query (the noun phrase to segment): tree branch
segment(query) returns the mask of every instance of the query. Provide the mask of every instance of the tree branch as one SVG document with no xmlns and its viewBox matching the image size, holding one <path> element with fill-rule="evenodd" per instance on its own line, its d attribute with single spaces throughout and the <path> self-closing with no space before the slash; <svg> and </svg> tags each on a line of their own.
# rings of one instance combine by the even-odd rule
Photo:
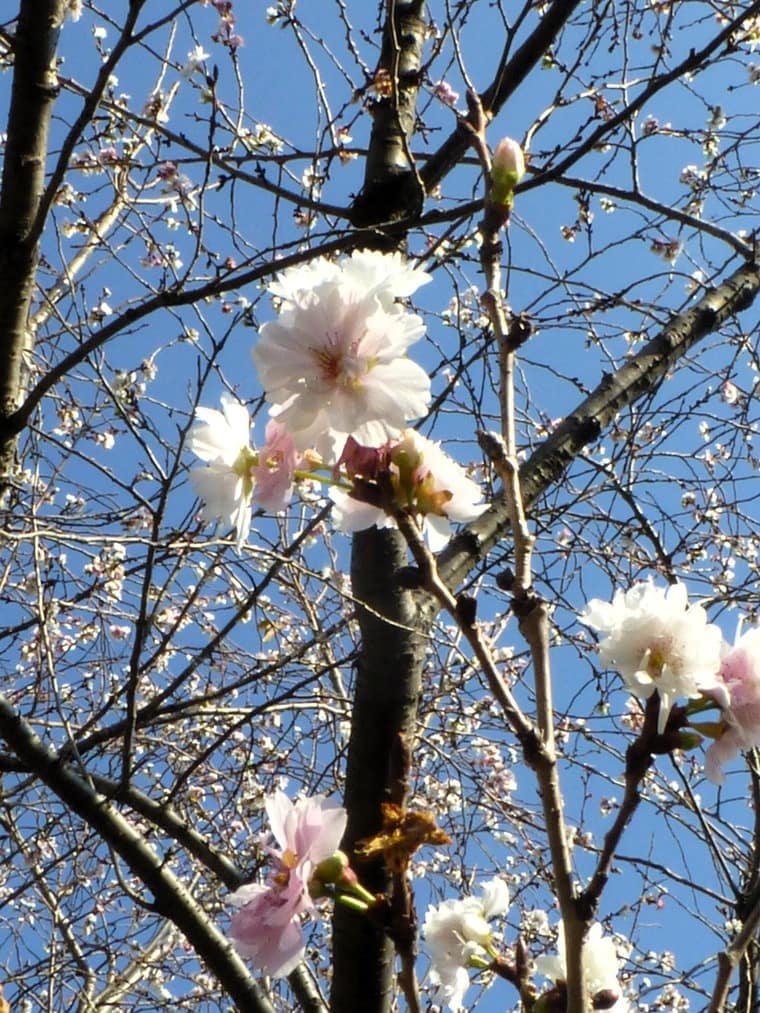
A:
<svg viewBox="0 0 760 1013">
<path fill-rule="evenodd" d="M 52 748 L 46 747 L 28 724 L 15 710 L 4 696 L 0 695 L 0 733 L 12 749 L 60 799 L 102 837 L 152 893 L 157 911 L 177 926 L 212 972 L 241 1013 L 274 1013 L 273 1007 L 263 995 L 246 966 L 206 912 L 200 907 L 162 859 L 151 848 L 130 822 L 67 765 Z"/>
<path fill-rule="evenodd" d="M 619 369 L 603 378 L 592 393 L 571 412 L 521 467 L 521 483 L 526 510 L 548 488 L 558 481 L 583 448 L 596 441 L 621 408 L 631 404 L 641 395 L 652 392 L 677 361 L 706 336 L 718 330 L 729 318 L 753 305 L 760 289 L 760 265 L 748 262 L 740 267 L 720 285 L 708 291 L 692 308 L 675 316 L 667 326 Z M 506 504 L 500 500 L 479 518 L 465 527 L 441 553 L 438 564 L 441 576 L 451 587 L 461 586 L 471 569 L 509 532 L 509 517 Z"/>
</svg>

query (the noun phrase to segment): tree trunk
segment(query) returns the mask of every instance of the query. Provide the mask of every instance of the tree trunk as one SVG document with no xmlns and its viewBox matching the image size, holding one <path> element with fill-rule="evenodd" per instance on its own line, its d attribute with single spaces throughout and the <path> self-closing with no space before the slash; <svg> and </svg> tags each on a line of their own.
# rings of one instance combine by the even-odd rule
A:
<svg viewBox="0 0 760 1013">
<path fill-rule="evenodd" d="M 53 103 L 57 94 L 56 47 L 66 6 L 65 0 L 26 0 L 21 4 L 14 42 L 14 72 L 0 198 L 0 493 L 4 490 L 13 459 L 15 440 L 7 437 L 4 424 L 18 406 L 22 393 L 30 353 L 27 323 L 33 293 L 41 228 L 37 218 L 44 187 L 49 127 Z"/>
</svg>

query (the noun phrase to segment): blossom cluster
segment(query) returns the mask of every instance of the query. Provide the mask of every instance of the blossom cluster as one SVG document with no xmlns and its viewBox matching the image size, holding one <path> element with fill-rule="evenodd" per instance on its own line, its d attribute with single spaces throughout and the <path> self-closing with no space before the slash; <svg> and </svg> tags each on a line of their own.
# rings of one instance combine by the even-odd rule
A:
<svg viewBox="0 0 760 1013">
<path fill-rule="evenodd" d="M 618 671 L 627 687 L 633 694 L 646 698 L 657 692 L 659 699 L 658 733 L 664 733 L 674 703 L 680 698 L 688 700 L 686 710 L 691 728 L 713 740 L 706 754 L 706 776 L 719 785 L 726 779 L 722 767 L 742 752 L 760 745 L 760 628 L 754 628 L 738 638 L 732 647 L 726 644 L 718 627 L 708 622 L 703 607 L 689 603 L 686 587 L 679 582 L 663 589 L 650 581 L 636 584 L 626 592 L 618 590 L 611 603 L 596 599 L 589 602 L 581 616 L 582 621 L 602 634 L 597 649 L 603 662 Z M 719 722 L 696 722 L 693 716 L 715 705 L 722 711 Z"/>
<path fill-rule="evenodd" d="M 199 406 L 188 448 L 206 464 L 191 470 L 191 482 L 204 503 L 203 516 L 208 522 L 217 519 L 236 529 L 238 550 L 249 536 L 252 506 L 275 512 L 286 508 L 296 482 L 310 478 L 330 484 L 336 527 L 348 531 L 391 524 L 394 510 L 404 510 L 420 519 L 432 546 L 441 547 L 450 533 L 450 522 L 468 522 L 484 511 L 480 489 L 438 445 L 406 427 L 409 422 L 425 415 L 431 398 L 430 378 L 422 367 L 408 357 L 408 349 L 424 335 L 424 323 L 401 302 L 431 279 L 424 271 L 410 266 L 400 254 L 359 251 L 337 262 L 322 257 L 281 272 L 268 287 L 278 306 L 277 318 L 264 324 L 251 356 L 270 408 L 264 444 L 258 450 L 250 443 L 250 416 L 246 408 L 229 394 L 222 395 L 222 412 Z M 374 492 L 367 501 L 368 486 L 376 486 L 381 473 L 396 495 L 394 502 L 378 503 Z"/>
<path fill-rule="evenodd" d="M 424 922 L 423 931 L 430 957 L 430 980 L 437 990 L 437 998 L 455 1012 L 462 1007 L 465 994 L 470 984 L 469 969 L 496 971 L 506 963 L 496 946 L 497 937 L 489 922 L 506 914 L 509 906 L 509 891 L 504 881 L 498 877 L 482 884 L 480 898 L 472 896 L 447 900 L 436 906 L 429 906 Z M 619 982 L 620 964 L 618 947 L 612 938 L 604 936 L 601 924 L 595 923 L 590 927 L 583 944 L 582 958 L 585 988 L 592 1006 L 624 1013 L 629 1009 Z M 560 920 L 557 932 L 558 954 L 540 956 L 534 961 L 535 971 L 554 982 L 554 990 L 562 1000 L 567 978 L 564 927 Z M 531 921 L 538 915 L 549 926 L 545 912 L 533 911 Z M 556 1006 L 544 1002 L 540 1008 L 564 1008 L 561 1000 Z"/>
</svg>

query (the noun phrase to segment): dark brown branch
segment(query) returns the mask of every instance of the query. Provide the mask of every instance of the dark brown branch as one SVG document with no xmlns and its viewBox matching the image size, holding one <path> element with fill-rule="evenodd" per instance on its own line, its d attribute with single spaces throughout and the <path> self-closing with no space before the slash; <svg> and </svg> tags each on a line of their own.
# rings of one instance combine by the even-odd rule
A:
<svg viewBox="0 0 760 1013">
<path fill-rule="evenodd" d="M 731 317 L 752 305 L 760 290 L 760 265 L 742 264 L 723 284 L 709 290 L 692 308 L 678 315 L 635 356 L 614 373 L 604 377 L 596 388 L 554 431 L 531 456 L 521 469 L 521 482 L 526 510 L 547 489 L 558 481 L 583 448 L 594 442 L 611 422 L 618 411 L 644 394 L 653 392 L 675 363 L 706 336 L 718 330 Z M 489 510 L 456 536 L 439 557 L 439 573 L 450 587 L 461 586 L 473 566 L 489 552 L 509 531 L 509 520 L 506 505 L 497 501 Z"/>
<path fill-rule="evenodd" d="M 555 0 L 547 12 L 542 15 L 536 29 L 508 60 L 505 51 L 493 82 L 480 96 L 481 104 L 488 115 L 495 116 L 551 47 L 563 27 L 575 10 L 581 5 L 579 0 Z M 469 131 L 460 128 L 451 135 L 431 157 L 419 174 L 428 193 L 438 185 L 441 181 L 461 159 L 470 144 Z"/>
<path fill-rule="evenodd" d="M 63 763 L 56 752 L 44 744 L 4 697 L 0 695 L 0 734 L 14 751 L 58 797 L 106 842 L 121 858 L 153 895 L 155 910 L 175 924 L 191 944 L 241 1013 L 273 1013 L 273 1008 L 261 992 L 246 966 L 210 918 L 130 822 L 67 765 Z"/>
</svg>

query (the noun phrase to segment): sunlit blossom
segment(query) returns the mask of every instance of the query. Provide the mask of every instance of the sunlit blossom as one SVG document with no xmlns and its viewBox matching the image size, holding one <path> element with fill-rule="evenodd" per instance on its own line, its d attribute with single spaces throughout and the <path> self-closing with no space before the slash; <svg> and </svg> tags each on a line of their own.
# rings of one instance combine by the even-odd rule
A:
<svg viewBox="0 0 760 1013">
<path fill-rule="evenodd" d="M 274 976 L 284 976 L 294 969 L 304 954 L 304 939 L 299 916 L 314 909 L 315 904 L 309 890 L 317 865 L 337 852 L 346 824 L 346 812 L 342 807 L 321 797 L 306 798 L 293 803 L 282 791 L 267 798 L 265 805 L 276 847 L 266 847 L 275 868 L 268 884 L 247 884 L 235 891 L 229 899 L 238 909 L 231 919 L 230 934 L 239 952 L 254 962 L 264 973 Z"/>
<path fill-rule="evenodd" d="M 470 984 L 469 967 L 485 969 L 492 961 L 496 954 L 492 946 L 493 933 L 489 920 L 504 914 L 509 906 L 509 891 L 503 880 L 495 878 L 481 885 L 482 898 L 471 897 L 447 900 L 436 906 L 429 906 L 424 922 L 423 933 L 431 958 L 430 979 L 437 987 L 439 996 L 452 1011 L 461 1007 L 465 993 Z"/>
<path fill-rule="evenodd" d="M 375 296 L 387 312 L 405 312 L 404 305 L 398 300 L 407 298 L 419 288 L 431 281 L 431 275 L 410 263 L 399 253 L 385 253 L 369 250 L 360 250 L 341 260 L 331 260 L 322 256 L 303 264 L 292 267 L 278 274 L 268 286 L 270 293 L 292 304 L 297 303 L 317 285 L 328 282 L 350 286 L 358 293 L 366 297 Z"/>
<path fill-rule="evenodd" d="M 250 507 L 253 485 L 250 470 L 254 461 L 253 452 L 249 444 L 250 418 L 247 410 L 239 401 L 224 393 L 221 397 L 222 412 L 199 406 L 195 414 L 199 422 L 191 431 L 188 441 L 189 449 L 208 465 L 191 469 L 190 477 L 196 492 L 204 503 L 202 515 L 207 522 L 219 519 L 236 529 L 238 549 L 246 541 L 250 528 Z"/>
<path fill-rule="evenodd" d="M 270 290 L 283 301 L 278 319 L 265 324 L 252 354 L 262 384 L 272 405 L 271 414 L 291 432 L 301 450 L 313 445 L 328 462 L 335 463 L 349 434 L 366 446 L 379 446 L 400 432 L 406 422 L 425 414 L 430 397 L 430 379 L 425 371 L 406 356 L 408 348 L 424 334 L 424 324 L 417 315 L 407 312 L 396 299 L 412 293 L 428 276 L 407 266 L 399 255 L 386 255 L 364 251 L 336 264 L 323 258 L 280 274 Z"/>
<path fill-rule="evenodd" d="M 647 699 L 656 689 L 660 695 L 659 732 L 664 730 L 671 707 L 678 697 L 697 698 L 700 692 L 714 686 L 720 659 L 721 634 L 718 627 L 708 623 L 704 609 L 697 605 L 688 606 L 686 586 L 679 583 L 663 589 L 650 581 L 636 584 L 626 592 L 618 590 L 611 603 L 596 599 L 589 601 L 580 619 L 603 635 L 597 649 L 602 661 L 619 672 L 630 691 Z"/>
<path fill-rule="evenodd" d="M 203 70 L 203 63 L 210 58 L 210 54 L 204 50 L 201 45 L 196 45 L 187 55 L 187 61 L 183 66 L 181 72 L 183 77 L 190 78 L 197 70 Z"/>
<path fill-rule="evenodd" d="M 270 422 L 266 431 L 266 441 L 258 454 L 250 444 L 250 418 L 247 409 L 229 394 L 222 394 L 222 412 L 202 407 L 196 409 L 197 425 L 192 429 L 188 441 L 189 450 L 208 464 L 191 469 L 190 477 L 195 490 L 204 503 L 202 515 L 206 521 L 220 520 L 235 528 L 237 535 L 236 543 L 239 550 L 249 534 L 252 501 L 267 510 L 275 512 L 285 508 L 291 496 L 296 469 L 300 467 L 303 459 L 289 434 L 277 423 Z"/>
</svg>

